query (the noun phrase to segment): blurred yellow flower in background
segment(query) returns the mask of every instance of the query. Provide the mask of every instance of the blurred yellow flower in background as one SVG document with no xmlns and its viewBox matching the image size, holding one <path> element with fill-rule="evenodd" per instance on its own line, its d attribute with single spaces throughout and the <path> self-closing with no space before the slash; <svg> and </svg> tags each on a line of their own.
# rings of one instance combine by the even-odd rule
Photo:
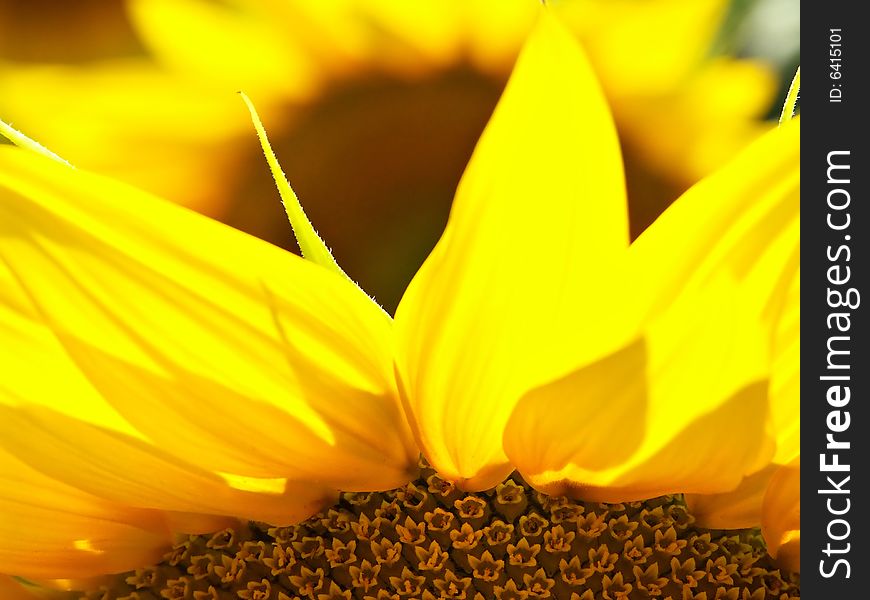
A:
<svg viewBox="0 0 870 600">
<path fill-rule="evenodd" d="M 482 535 L 489 509 L 515 521 L 521 544 L 540 535 L 535 509 L 567 523 L 546 529 L 539 571 L 495 575 L 498 584 L 583 592 L 588 578 L 617 595 L 638 586 L 683 590 L 699 586 L 697 566 L 707 587 L 776 585 L 788 595 L 795 581 L 760 567 L 759 556 L 687 529 L 691 520 L 670 497 L 646 507 L 638 501 L 669 493 L 726 494 L 792 450 L 797 421 L 795 300 L 799 298 L 799 118 L 768 133 L 684 194 L 631 244 L 619 138 L 596 77 L 572 35 L 547 13 L 533 31 L 460 183 L 445 233 L 404 294 L 394 320 L 357 287 L 336 272 L 124 184 L 21 148 L 0 147 L 0 318 L 4 375 L 0 384 L 0 556 L 4 571 L 36 580 L 88 577 L 143 566 L 168 547 L 170 531 L 215 532 L 231 516 L 279 525 L 293 524 L 336 502 L 339 491 L 381 492 L 414 480 L 420 450 L 441 479 L 417 480 L 431 491 L 415 506 L 414 484 L 395 494 L 409 513 L 441 493 L 457 524 L 450 534 L 454 562 Z M 350 555 L 337 533 L 327 556 L 306 567 L 306 537 L 284 539 L 294 562 L 269 550 L 273 580 L 244 579 L 239 562 L 260 560 L 253 541 L 214 573 L 241 598 L 290 598 L 272 585 L 318 600 L 344 597 L 370 585 L 345 567 Z M 388 543 L 405 544 L 409 566 L 433 564 L 415 549 L 425 528 L 412 520 L 387 526 L 382 506 L 371 511 Z M 615 546 L 582 546 L 594 567 L 576 567 L 552 557 L 601 534 L 594 510 L 607 510 Z M 674 570 L 669 584 L 650 569 L 607 574 L 619 559 L 639 556 L 645 545 Z M 795 501 L 793 480 L 782 474 L 764 500 L 766 516 Z M 793 557 L 796 521 L 762 519 L 782 552 Z M 418 578 L 389 563 L 377 585 L 410 594 Z M 361 548 L 370 501 L 342 495 Z M 164 598 L 186 597 L 199 571 L 192 563 L 178 580 L 160 581 Z M 490 554 L 465 558 L 479 594 L 504 593 L 476 569 Z M 434 589 L 471 589 L 451 566 L 431 578 Z M 650 514 L 633 540 L 627 514 Z M 317 521 L 321 530 L 349 533 L 327 515 Z M 240 542 L 211 538 L 208 549 L 234 547 Z M 529 494 L 534 498 L 513 513 L 504 507 Z M 197 599 L 219 597 L 215 587 L 196 591 Z M 382 566 L 381 547 L 372 541 L 371 559 Z M 502 483 L 516 468 L 522 483 Z M 146 571 L 124 580 L 137 588 Z M 611 506 L 571 503 L 577 497 Z M 690 548 L 676 530 L 692 533 Z M 280 530 L 268 530 L 280 550 Z"/>
<path fill-rule="evenodd" d="M 277 150 L 293 168 L 295 185 L 347 270 L 392 312 L 404 287 L 434 243 L 445 220 L 452 192 L 538 10 L 537 0 L 322 0 L 129 0 L 115 5 L 111 23 L 128 34 L 127 47 L 106 37 L 98 20 L 94 36 L 114 52 L 69 64 L 0 57 L 0 110 L 6 119 L 81 167 L 113 175 L 283 246 L 290 245 L 279 211 L 270 204 L 270 185 L 234 93 L 243 89 L 253 98 L 270 129 Z M 627 164 L 633 238 L 672 200 L 768 127 L 760 118 L 769 110 L 776 84 L 771 68 L 757 61 L 708 54 L 729 7 L 727 0 L 565 0 L 550 3 L 585 45 L 615 115 Z M 63 29 L 39 36 L 54 38 L 71 35 Z M 364 248 L 353 243 L 365 234 L 369 241 Z"/>
</svg>

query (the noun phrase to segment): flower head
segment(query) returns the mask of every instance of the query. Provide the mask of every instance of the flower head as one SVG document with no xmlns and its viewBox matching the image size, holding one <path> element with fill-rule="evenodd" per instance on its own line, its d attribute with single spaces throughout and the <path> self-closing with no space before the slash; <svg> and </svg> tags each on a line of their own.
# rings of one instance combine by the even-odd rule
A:
<svg viewBox="0 0 870 600">
<path fill-rule="evenodd" d="M 460 571 L 479 572 L 492 589 L 511 590 L 494 579 L 513 569 L 531 597 L 549 597 L 566 546 L 589 565 L 566 564 L 567 581 L 596 578 L 618 598 L 634 587 L 633 578 L 607 574 L 620 560 L 615 551 L 649 546 L 668 560 L 690 550 L 676 530 L 689 527 L 676 508 L 663 526 L 639 540 L 622 540 L 622 513 L 638 510 L 629 504 L 615 504 L 607 524 L 621 543 L 568 534 L 565 525 L 537 514 L 549 501 L 528 502 L 513 532 L 521 532 L 528 564 L 500 565 L 483 527 L 518 517 L 491 499 L 431 482 L 436 473 L 463 491 L 492 489 L 517 468 L 516 494 L 532 495 L 532 487 L 572 505 L 569 515 L 596 512 L 569 499 L 627 503 L 673 493 L 725 494 L 771 463 L 789 433 L 789 388 L 771 384 L 792 365 L 793 330 L 780 325 L 798 266 L 798 119 L 761 139 L 737 159 L 684 195 L 634 243 L 630 244 L 619 144 L 605 101 L 578 43 L 551 15 L 545 13 L 528 40 L 501 101 L 458 189 L 446 232 L 404 295 L 394 321 L 345 276 L 139 191 L 19 148 L 0 148 L 0 314 L 6 334 L 0 383 L 0 451 L 9 455 L 0 476 L 56 487 L 58 503 L 82 497 L 63 527 L 53 527 L 38 542 L 58 553 L 53 561 L 37 561 L 19 539 L 0 529 L 4 568 L 34 578 L 86 576 L 146 563 L 153 544 L 169 531 L 215 531 L 226 515 L 281 525 L 295 523 L 335 502 L 339 491 L 388 491 L 417 476 L 419 450 L 432 467 L 411 491 L 360 509 L 386 538 L 353 548 L 376 578 L 374 563 L 400 597 L 432 583 L 431 593 L 472 597 L 470 576 L 448 570 L 431 581 L 401 564 L 435 564 L 413 548 L 441 556 L 426 537 L 427 527 L 436 518 L 434 494 L 453 515 L 451 532 L 428 529 L 434 542 L 457 549 L 450 557 Z M 332 538 L 288 579 L 308 596 L 345 594 L 324 580 L 328 563 L 364 522 L 328 515 L 310 526 L 324 528 Z M 220 559 L 220 581 L 241 585 L 248 558 L 263 553 L 246 548 Z M 32 515 L 34 505 L 0 492 L 10 515 Z M 83 518 L 110 520 L 112 528 L 93 530 Z M 262 578 L 245 582 L 244 592 L 256 598 Z M 192 584 L 185 578 L 173 580 L 180 591 Z M 226 533 L 222 548 L 240 541 Z M 526 243 L 518 247 L 512 234 L 519 231 Z M 131 544 L 130 529 L 145 541 Z"/>
</svg>

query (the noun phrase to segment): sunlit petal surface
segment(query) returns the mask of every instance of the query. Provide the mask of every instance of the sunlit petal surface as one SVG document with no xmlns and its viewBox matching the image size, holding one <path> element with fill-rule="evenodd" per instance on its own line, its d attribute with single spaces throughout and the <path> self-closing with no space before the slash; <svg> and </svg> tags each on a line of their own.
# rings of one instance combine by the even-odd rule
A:
<svg viewBox="0 0 870 600">
<path fill-rule="evenodd" d="M 767 391 L 773 352 L 773 331 L 798 263 L 799 125 L 797 121 L 765 137 L 727 167 L 689 191 L 631 246 L 625 264 L 597 282 L 596 291 L 584 303 L 573 306 L 583 328 L 565 328 L 564 335 L 576 340 L 579 367 L 570 374 L 525 396 L 514 411 L 505 432 L 505 451 L 530 483 L 548 492 L 611 501 L 646 498 L 669 492 L 713 493 L 733 490 L 743 477 L 767 466 L 777 447 L 766 422 L 771 403 Z"/>
<path fill-rule="evenodd" d="M 508 88 L 479 143 L 459 187 L 446 232 L 409 287 L 397 311 L 398 367 L 417 440 L 427 457 L 441 473 L 469 488 L 484 489 L 499 482 L 512 470 L 501 448 L 502 429 L 520 393 L 558 369 L 577 341 L 563 338 L 551 319 L 553 312 L 570 300 L 565 291 L 575 281 L 591 282 L 601 263 L 627 247 L 627 218 L 618 145 L 609 113 L 579 46 L 559 24 L 546 14 L 525 47 Z"/>
<path fill-rule="evenodd" d="M 800 277 L 799 270 L 789 287 L 788 295 L 777 325 L 773 346 L 774 353 L 769 391 L 768 435 L 776 440 L 776 452 L 769 465 L 745 478 L 735 490 L 721 494 L 703 495 L 687 495 L 686 499 L 697 521 L 704 526 L 717 528 L 740 527 L 752 527 L 761 522 L 762 504 L 769 482 L 779 465 L 789 464 L 800 452 Z"/>
<path fill-rule="evenodd" d="M 0 563 L 4 572 L 32 578 L 87 577 L 123 571 L 156 560 L 170 547 L 172 539 L 163 515 L 157 511 L 128 508 L 90 495 L 37 472 L 0 448 Z M 4 600 L 8 597 L 4 585 L 14 590 L 12 583 L 0 580 Z"/>
<path fill-rule="evenodd" d="M 7 280 L 16 285 L 4 307 L 5 323 L 22 337 L 24 351 L 45 357 L 40 361 L 19 360 L 2 383 L 3 442 L 24 459 L 76 478 L 112 462 L 123 477 L 140 482 L 164 470 L 180 483 L 196 470 L 225 487 L 246 493 L 263 491 L 276 499 L 299 491 L 307 505 L 330 489 L 384 489 L 404 483 L 417 456 L 395 392 L 391 361 L 391 320 L 355 286 L 331 272 L 226 227 L 123 186 L 13 148 L 0 148 L 2 208 L 0 256 Z M 62 446 L 81 447 L 77 453 L 51 451 L 36 439 L 38 431 Z M 188 499 L 207 504 L 213 499 L 193 483 L 182 486 Z M 195 503 L 175 510 L 207 513 Z M 39 378 L 40 367 L 58 375 Z M 238 497 L 231 502 L 236 510 L 245 503 Z M 105 494 L 116 490 L 109 477 Z M 97 472 L 88 486 L 100 485 Z"/>
</svg>

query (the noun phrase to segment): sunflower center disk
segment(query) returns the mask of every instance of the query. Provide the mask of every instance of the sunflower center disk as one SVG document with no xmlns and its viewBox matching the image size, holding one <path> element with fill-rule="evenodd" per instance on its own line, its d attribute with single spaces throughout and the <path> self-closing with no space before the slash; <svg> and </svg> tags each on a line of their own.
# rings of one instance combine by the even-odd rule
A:
<svg viewBox="0 0 870 600">
<path fill-rule="evenodd" d="M 547 598 L 566 600 L 673 598 L 677 600 L 785 600 L 800 596 L 798 576 L 777 571 L 768 557 L 758 530 L 720 531 L 698 529 L 679 496 L 666 496 L 643 502 L 600 504 L 547 496 L 528 487 L 516 473 L 494 489 L 480 493 L 463 493 L 427 468 L 421 478 L 399 490 L 383 493 L 346 493 L 337 506 L 297 526 L 273 528 L 254 523 L 238 530 L 226 530 L 210 536 L 193 536 L 177 544 L 160 565 L 120 576 L 117 585 L 87 596 L 88 600 L 144 600 L 153 598 L 207 600 L 309 600 L 483 599 L 513 600 Z"/>
</svg>

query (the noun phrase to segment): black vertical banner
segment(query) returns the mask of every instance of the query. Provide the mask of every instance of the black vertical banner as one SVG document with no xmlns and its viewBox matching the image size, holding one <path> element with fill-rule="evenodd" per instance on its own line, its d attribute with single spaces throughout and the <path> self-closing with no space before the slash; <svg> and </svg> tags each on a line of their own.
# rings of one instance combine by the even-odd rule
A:
<svg viewBox="0 0 870 600">
<path fill-rule="evenodd" d="M 861 14 L 865 3 L 846 0 L 804 3 L 802 7 L 802 84 L 800 92 L 802 139 L 801 162 L 802 191 L 801 402 L 802 415 L 801 532 L 801 595 L 815 600 L 867 598 L 866 583 L 870 566 L 870 546 L 867 542 L 870 472 L 866 464 L 870 449 L 870 366 L 867 349 L 870 338 L 866 303 L 870 303 L 868 240 L 870 233 L 868 141 L 866 116 L 870 107 L 870 95 L 867 91 L 870 26 Z"/>
</svg>

